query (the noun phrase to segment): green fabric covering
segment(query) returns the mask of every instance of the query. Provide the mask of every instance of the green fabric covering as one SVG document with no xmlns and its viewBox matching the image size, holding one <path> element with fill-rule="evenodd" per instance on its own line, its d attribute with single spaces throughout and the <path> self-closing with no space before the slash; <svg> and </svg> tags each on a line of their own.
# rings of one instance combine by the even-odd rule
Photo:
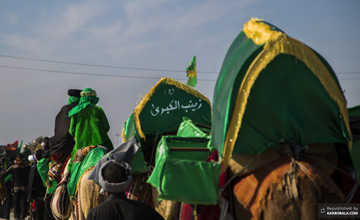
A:
<svg viewBox="0 0 360 220">
<path fill-rule="evenodd" d="M 70 196 L 74 196 L 78 182 L 83 173 L 88 169 L 94 166 L 102 156 L 103 156 L 108 152 L 104 149 L 99 147 L 95 147 L 97 148 L 92 149 L 84 158 L 81 162 L 75 163 L 72 164 L 70 175 L 70 179 L 67 186 L 68 187 L 68 191 Z"/>
<path fill-rule="evenodd" d="M 236 39 L 235 39 L 227 53 L 220 71 L 220 74 L 217 80 L 215 87 L 213 99 L 213 106 L 212 135 L 213 146 L 217 148 L 219 152 L 223 152 L 223 148 L 227 131 L 231 117 L 234 104 L 233 100 L 236 95 L 242 79 L 245 74 L 248 67 L 251 63 L 251 60 L 260 52 L 261 46 L 254 44 L 252 40 L 247 38 L 245 34 L 241 32 Z"/>
<path fill-rule="evenodd" d="M 4 170 L 6 171 L 9 167 L 10 165 L 10 161 L 8 157 L 6 157 L 2 159 L 3 165 L 4 166 L 3 169 Z M 11 180 L 12 176 L 12 173 L 9 173 L 6 177 L 5 175 L 4 182 L 5 183 L 6 183 Z"/>
<path fill-rule="evenodd" d="M 96 97 L 97 95 L 96 91 L 90 88 L 88 88 L 84 89 L 82 92 L 81 90 L 80 96 L 82 97 L 86 97 L 87 95 L 87 97 L 91 96 Z"/>
<path fill-rule="evenodd" d="M 6 176 L 4 180 L 5 184 L 6 183 L 11 180 L 12 176 L 12 174 L 10 174 Z"/>
<path fill-rule="evenodd" d="M 94 97 L 90 96 L 91 97 L 81 97 L 78 105 L 73 108 L 69 111 L 69 117 L 73 116 L 73 115 L 77 114 L 83 110 L 84 109 L 88 107 L 93 106 L 97 104 L 99 100 L 98 97 Z"/>
<path fill-rule="evenodd" d="M 136 127 L 134 119 L 134 115 L 132 113 L 126 121 L 125 121 L 124 125 L 123 134 L 123 138 L 125 141 L 128 140 L 134 136 L 136 136 Z"/>
<path fill-rule="evenodd" d="M 73 147 L 72 160 L 77 150 L 87 146 L 100 145 L 106 147 L 110 150 L 112 150 L 113 146 L 111 141 L 107 134 L 110 129 L 110 126 L 104 111 L 101 107 L 94 105 L 95 106 L 88 107 L 84 109 L 80 112 L 72 116 L 70 124 L 69 132 L 75 139 L 75 146 Z"/>
<path fill-rule="evenodd" d="M 133 157 L 130 162 L 130 165 L 132 169 L 133 174 L 135 175 L 141 173 L 148 172 L 148 166 L 146 162 L 144 157 L 142 148 L 140 147 Z M 144 144 L 144 142 L 142 142 L 140 137 L 137 132 L 133 114 L 131 114 L 124 124 L 123 134 L 123 138 L 124 140 L 128 140 L 134 136 L 139 144 L 139 146 L 141 146 L 141 143 L 146 146 L 148 144 Z M 149 139 L 146 141 L 150 141 Z"/>
<path fill-rule="evenodd" d="M 281 143 L 288 142 L 296 142 L 304 146 L 311 143 L 341 143 L 348 144 L 350 137 L 346 129 L 346 125 L 341 114 L 339 105 L 335 102 L 312 70 L 301 60 L 289 54 L 279 54 L 262 69 L 250 90 L 241 90 L 241 86 L 249 69 L 264 61 L 260 59 L 259 63 L 254 63 L 257 57 L 264 50 L 265 46 L 256 44 L 242 31 L 233 42 L 225 58 L 215 87 L 213 103 L 212 138 L 212 142 L 219 152 L 223 152 L 226 141 L 235 143 L 234 148 L 231 154 L 261 154 L 267 149 L 281 147 Z M 242 103 L 245 107 L 244 115 L 239 116 L 242 120 L 236 139 L 227 139 L 228 131 L 234 115 L 239 113 L 234 111 L 239 94 L 249 92 L 247 104 Z M 306 46 L 302 45 L 318 57 L 319 62 L 330 74 L 325 76 L 334 81 L 336 88 L 330 88 L 330 90 L 342 91 L 335 74 L 328 63 L 318 54 Z M 271 30 L 278 30 L 275 26 L 269 25 Z M 346 108 L 346 103 L 342 103 L 342 108 Z"/>
<path fill-rule="evenodd" d="M 191 137 L 163 136 L 157 148 L 155 164 L 156 163 L 155 167 L 147 182 L 156 187 L 159 193 L 159 198 L 184 202 L 191 204 L 217 204 L 218 200 L 218 185 L 220 170 L 220 162 L 206 162 L 206 160 L 210 154 L 210 150 L 208 149 L 209 138 Z M 200 148 L 204 149 L 202 151 L 196 150 Z"/>
<path fill-rule="evenodd" d="M 140 173 L 148 172 L 148 167 L 145 161 L 142 150 L 139 147 L 139 149 L 135 154 L 133 158 L 131 159 L 129 163 L 131 167 L 133 175 L 136 175 Z"/>
<path fill-rule="evenodd" d="M 134 116 L 132 113 L 124 124 L 123 132 L 123 136 L 122 137 L 124 142 L 135 136 L 136 139 L 138 144 L 141 148 L 143 152 L 149 149 L 149 147 L 152 147 L 153 140 L 155 139 L 156 135 L 152 134 L 144 134 L 146 135 L 146 139 L 145 140 L 141 138 L 135 124 Z"/>
<path fill-rule="evenodd" d="M 233 153 L 242 154 L 260 154 L 269 147 L 281 147 L 281 142 L 297 142 L 304 146 L 310 143 L 347 143 L 347 139 L 343 134 L 343 129 L 338 108 L 319 82 L 309 69 L 301 62 L 290 56 L 284 55 L 280 55 L 272 61 L 259 77 L 251 91 L 251 98 L 248 102 L 245 113 L 243 123 L 238 135 Z"/>
<path fill-rule="evenodd" d="M 69 96 L 68 103 L 69 104 L 76 102 L 79 102 L 80 98 L 78 97 L 73 96 Z"/>
<path fill-rule="evenodd" d="M 196 56 L 194 56 L 190 64 L 186 69 L 188 79 L 187 84 L 188 85 L 194 87 L 196 86 L 197 82 L 197 77 L 196 60 Z"/>
<path fill-rule="evenodd" d="M 125 124 L 123 134 L 128 138 L 134 136 L 134 135 L 143 142 L 140 146 L 146 146 L 145 141 L 151 141 L 156 135 L 160 135 L 166 132 L 177 132 L 180 124 L 183 120 L 183 116 L 190 118 L 195 123 L 201 124 L 210 127 L 211 125 L 211 108 L 210 101 L 204 96 L 194 89 L 172 79 L 168 78 L 164 78 L 158 82 L 137 106 L 133 113 Z"/>
<path fill-rule="evenodd" d="M 49 163 L 50 163 L 49 159 L 45 158 L 41 158 L 37 163 L 37 170 L 42 180 L 45 187 L 47 188 L 48 187 L 46 183 L 47 182 L 48 182 L 50 186 L 47 190 L 47 193 L 50 194 L 54 193 L 56 189 L 57 185 L 57 182 L 55 181 L 50 181 L 48 178 Z"/>
<path fill-rule="evenodd" d="M 208 136 L 207 133 L 206 133 L 198 127 L 189 119 L 185 117 L 184 116 L 184 121 L 181 123 L 177 132 L 177 136 L 182 137 L 206 137 Z"/>
<path fill-rule="evenodd" d="M 157 89 L 157 94 L 152 96 L 151 100 L 146 106 L 143 110 L 141 116 L 140 114 L 141 127 L 144 132 L 151 134 L 162 133 L 166 131 L 177 131 L 178 127 L 182 120 L 182 116 L 186 116 L 206 125 L 210 125 L 211 121 L 211 109 L 209 104 L 204 101 L 189 94 L 180 89 L 173 86 L 167 85 L 163 85 Z M 163 95 L 165 91 L 174 91 L 175 96 L 167 95 Z M 197 105 L 193 108 L 188 106 Z M 185 108 L 189 107 L 189 110 Z M 154 123 L 155 120 L 158 123 Z"/>
<path fill-rule="evenodd" d="M 99 99 L 100 98 L 96 97 L 96 92 L 93 90 L 89 88 L 85 89 L 81 92 L 81 97 L 78 105 L 73 108 L 69 111 L 69 117 L 79 113 L 80 112 L 84 109 L 88 107 L 96 105 L 98 103 Z"/>
<path fill-rule="evenodd" d="M 46 181 L 49 168 L 49 160 L 47 158 L 43 158 L 37 162 L 37 170 L 44 184 L 45 187 L 46 185 L 45 183 Z"/>
</svg>

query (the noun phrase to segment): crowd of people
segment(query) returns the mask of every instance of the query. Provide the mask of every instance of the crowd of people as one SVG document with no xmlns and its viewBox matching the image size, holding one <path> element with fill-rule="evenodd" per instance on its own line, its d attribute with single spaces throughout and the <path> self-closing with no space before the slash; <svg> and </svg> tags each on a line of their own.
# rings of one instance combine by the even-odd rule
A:
<svg viewBox="0 0 360 220">
<path fill-rule="evenodd" d="M 26 218 L 44 220 L 57 219 L 50 207 L 52 197 L 65 172 L 70 172 L 78 151 L 94 146 L 103 146 L 109 151 L 113 149 L 113 145 L 107 134 L 110 128 L 104 109 L 97 105 L 99 99 L 95 90 L 88 88 L 83 90 L 73 89 L 68 89 L 68 103 L 64 105 L 56 116 L 54 134 L 51 138 L 42 137 L 31 151 L 31 155 L 27 158 L 21 153 L 17 153 L 15 158 L 9 157 L 5 149 L 0 147 L 1 164 L 0 189 L 0 219 L 10 219 L 10 209 L 14 210 L 14 219 L 19 220 Z M 102 165 L 99 175 L 99 184 L 102 190 L 108 198 L 104 203 L 92 209 L 87 218 L 89 219 L 164 219 L 155 210 L 143 203 L 126 199 L 125 191 L 132 178 L 130 164 L 113 159 Z"/>
</svg>

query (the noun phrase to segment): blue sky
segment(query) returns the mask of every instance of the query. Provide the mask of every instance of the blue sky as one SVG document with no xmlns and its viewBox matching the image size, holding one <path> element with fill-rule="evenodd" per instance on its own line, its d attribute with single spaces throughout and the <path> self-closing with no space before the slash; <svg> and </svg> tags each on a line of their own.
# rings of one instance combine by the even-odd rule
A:
<svg viewBox="0 0 360 220">
<path fill-rule="evenodd" d="M 20 139 L 27 143 L 39 136 L 53 136 L 55 115 L 67 101 L 67 89 L 72 88 L 83 89 L 89 87 L 96 90 L 100 99 L 98 105 L 104 108 L 111 126 L 109 135 L 115 145 L 123 141 L 116 139 L 116 134 L 121 133 L 123 124 L 141 99 L 161 77 L 169 76 L 186 84 L 185 69 L 193 56 L 197 55 L 198 80 L 197 89 L 212 101 L 215 82 L 226 53 L 232 42 L 241 31 L 244 24 L 252 17 L 260 18 L 278 27 L 288 34 L 313 48 L 327 60 L 337 74 L 348 102 L 348 107 L 360 104 L 360 41 L 360 0 L 305 0 L 301 1 L 289 0 L 227 0 L 219 1 L 211 0 L 201 1 L 179 0 L 103 0 L 71 1 L 2 1 L 0 7 L 0 91 L 1 97 L 0 126 L 0 144 L 6 144 Z M 77 65 L 68 63 L 89 64 L 91 65 Z M 137 68 L 148 70 L 133 70 Z"/>
</svg>

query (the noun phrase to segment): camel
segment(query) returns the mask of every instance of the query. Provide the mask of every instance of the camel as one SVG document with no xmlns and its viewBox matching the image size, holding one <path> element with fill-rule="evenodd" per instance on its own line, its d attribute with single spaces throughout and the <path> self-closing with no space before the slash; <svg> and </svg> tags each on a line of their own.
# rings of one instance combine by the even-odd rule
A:
<svg viewBox="0 0 360 220">
<path fill-rule="evenodd" d="M 72 202 L 72 205 L 74 208 L 71 215 L 69 219 L 72 220 L 85 220 L 90 210 L 104 201 L 105 199 L 104 195 L 100 194 L 100 189 L 99 185 L 94 182 L 93 180 L 89 180 L 88 177 L 91 173 L 91 169 L 90 169 L 85 172 L 79 180 L 78 183 L 78 191 L 76 195 L 75 194 L 75 198 Z"/>
<path fill-rule="evenodd" d="M 347 203 L 345 197 L 341 191 L 330 178 L 321 171 L 312 159 L 294 160 L 286 155 L 282 155 L 279 159 L 268 164 L 262 168 L 244 177 L 236 179 L 231 187 L 233 194 L 231 195 L 234 202 L 234 205 L 231 211 L 235 219 L 310 219 L 318 219 L 318 204 L 323 203 Z"/>
<path fill-rule="evenodd" d="M 85 220 L 90 210 L 104 201 L 105 197 L 100 192 L 100 187 L 93 180 L 89 180 L 88 178 L 96 163 L 107 151 L 103 147 L 91 146 L 79 150 L 75 156 L 71 171 L 74 175 L 69 175 L 69 163 L 65 163 L 64 171 L 61 175 L 61 180 L 58 184 L 57 189 L 52 197 L 50 207 L 54 217 L 57 219 L 63 219 L 68 217 L 73 220 Z M 71 201 L 61 201 L 65 198 L 58 195 L 62 182 L 66 183 L 65 188 L 68 195 L 65 199 L 69 199 Z M 85 155 L 81 154 L 85 151 L 89 151 Z M 69 207 L 63 207 L 67 205 Z"/>
<path fill-rule="evenodd" d="M 322 157 L 327 154 L 328 161 L 335 158 L 330 157 L 332 150 L 331 145 L 323 144 L 314 147 L 315 149 L 325 147 L 330 148 L 324 155 L 319 155 L 315 156 L 313 152 L 296 159 L 288 153 L 286 148 L 268 152 L 262 156 L 258 157 L 247 166 L 249 160 L 243 160 L 245 168 L 241 174 L 239 172 L 235 173 L 236 168 L 233 160 L 227 171 L 227 184 L 222 188 L 221 195 L 230 202 L 228 213 L 224 219 L 249 219 L 253 220 L 264 219 L 318 219 L 318 204 L 325 203 L 339 203 L 346 204 L 347 201 L 343 193 L 329 176 L 330 172 L 334 170 L 336 159 L 332 161 L 333 167 L 329 166 L 330 163 L 319 163 Z M 180 210 L 180 219 L 183 220 L 190 218 L 205 219 L 220 219 L 220 206 L 198 205 L 182 204 Z M 277 157 L 270 155 L 278 153 Z"/>
</svg>

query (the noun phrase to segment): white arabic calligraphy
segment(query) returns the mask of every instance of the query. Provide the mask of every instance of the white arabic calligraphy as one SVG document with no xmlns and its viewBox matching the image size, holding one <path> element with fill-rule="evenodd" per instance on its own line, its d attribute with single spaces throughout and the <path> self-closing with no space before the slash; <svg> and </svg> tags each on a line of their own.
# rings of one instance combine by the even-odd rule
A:
<svg viewBox="0 0 360 220">
<path fill-rule="evenodd" d="M 153 103 L 152 106 L 151 104 L 152 108 L 150 112 L 152 116 L 160 116 L 164 114 L 165 113 L 170 114 L 170 112 L 178 109 L 181 110 L 185 110 L 185 112 L 194 111 L 192 112 L 199 110 L 202 106 L 202 100 L 200 99 L 199 98 L 198 102 L 194 102 L 191 100 L 190 99 L 187 105 L 182 105 L 179 100 L 172 99 L 168 106 L 164 107 L 166 108 L 161 108 L 158 106 L 155 107 Z"/>
<path fill-rule="evenodd" d="M 175 93 L 175 89 L 166 89 L 165 91 L 164 89 L 164 94 L 165 96 L 168 95 L 170 96 L 174 94 Z"/>
<path fill-rule="evenodd" d="M 156 107 L 156 109 L 152 103 L 152 108 L 153 110 L 154 108 L 155 112 L 154 114 L 152 110 L 151 111 L 151 115 L 153 116 L 157 116 L 159 113 L 160 112 L 159 107 Z"/>
</svg>

